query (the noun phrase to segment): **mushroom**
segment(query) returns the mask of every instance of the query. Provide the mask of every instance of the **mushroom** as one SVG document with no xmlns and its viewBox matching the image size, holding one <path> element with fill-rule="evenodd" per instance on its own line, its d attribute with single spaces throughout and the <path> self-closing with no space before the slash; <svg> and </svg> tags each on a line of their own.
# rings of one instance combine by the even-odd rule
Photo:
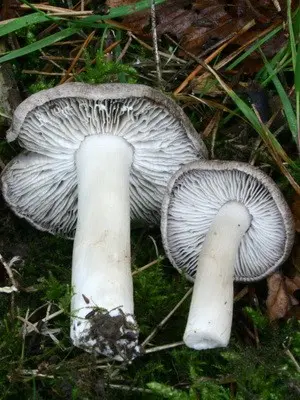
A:
<svg viewBox="0 0 300 400">
<path fill-rule="evenodd" d="M 199 161 L 185 165 L 171 178 L 162 206 L 161 230 L 165 251 L 173 265 L 195 283 L 183 342 L 188 346 L 196 350 L 227 346 L 230 337 L 233 309 L 233 280 L 242 281 L 251 281 L 260 280 L 272 272 L 285 261 L 291 251 L 294 235 L 292 215 L 281 193 L 273 181 L 262 171 L 245 163 L 214 161 Z"/>
<path fill-rule="evenodd" d="M 112 357 L 133 358 L 142 352 L 138 344 L 138 330 L 134 315 L 133 292 L 130 257 L 130 212 L 132 219 L 144 221 L 149 224 L 158 223 L 162 198 L 169 178 L 181 165 L 206 156 L 205 146 L 184 113 L 173 101 L 157 91 L 143 85 L 115 84 L 94 85 L 71 83 L 40 92 L 25 100 L 16 110 L 7 137 L 8 141 L 18 138 L 19 144 L 26 150 L 9 163 L 2 174 L 3 193 L 6 200 L 17 215 L 26 219 L 38 229 L 73 238 L 75 234 L 72 265 L 72 284 L 74 291 L 71 307 L 72 322 L 71 335 L 74 345 L 91 352 L 103 354 Z"/>
</svg>

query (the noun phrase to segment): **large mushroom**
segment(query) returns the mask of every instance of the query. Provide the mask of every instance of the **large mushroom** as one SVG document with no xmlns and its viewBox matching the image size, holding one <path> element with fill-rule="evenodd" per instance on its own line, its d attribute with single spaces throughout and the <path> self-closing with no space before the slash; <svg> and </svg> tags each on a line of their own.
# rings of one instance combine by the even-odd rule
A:
<svg viewBox="0 0 300 400">
<path fill-rule="evenodd" d="M 114 84 L 92 85 L 73 83 L 63 85 L 37 93 L 24 101 L 16 110 L 7 137 L 9 141 L 16 139 L 26 150 L 9 163 L 2 174 L 3 193 L 6 200 L 17 215 L 26 219 L 38 229 L 71 238 L 75 235 L 72 266 L 72 283 L 75 293 L 72 299 L 71 310 L 72 319 L 71 336 L 74 344 L 91 352 L 101 353 L 111 357 L 134 358 L 142 351 L 138 345 L 138 330 L 134 316 L 133 293 L 130 257 L 130 213 L 133 220 L 141 220 L 149 224 L 158 223 L 162 198 L 169 178 L 181 165 L 206 156 L 205 146 L 184 113 L 173 101 L 157 91 L 142 85 Z"/>
<path fill-rule="evenodd" d="M 183 340 L 189 348 L 204 349 L 227 346 L 230 337 L 233 307 L 233 280 L 242 281 L 255 281 L 263 278 L 272 272 L 287 259 L 292 246 L 294 234 L 292 215 L 281 193 L 273 181 L 260 170 L 245 163 L 214 161 L 199 161 L 183 166 L 171 179 L 163 202 L 161 228 L 164 248 L 172 264 L 194 282 L 194 286 L 191 304 Z"/>
</svg>

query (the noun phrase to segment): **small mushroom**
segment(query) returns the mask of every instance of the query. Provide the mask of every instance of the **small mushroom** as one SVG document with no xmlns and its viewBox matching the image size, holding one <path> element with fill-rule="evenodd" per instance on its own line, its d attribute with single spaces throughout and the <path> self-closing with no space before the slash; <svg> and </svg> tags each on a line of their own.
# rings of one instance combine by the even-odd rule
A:
<svg viewBox="0 0 300 400">
<path fill-rule="evenodd" d="M 291 251 L 294 235 L 292 215 L 281 193 L 273 181 L 264 173 L 258 169 L 247 164 L 236 162 L 208 161 L 209 162 L 198 161 L 183 166 L 171 179 L 163 202 L 161 228 L 164 248 L 172 264 L 194 282 L 193 294 L 187 323 L 184 335 L 184 341 L 187 346 L 199 350 L 227 346 L 230 337 L 233 308 L 233 280 L 242 281 L 251 281 L 260 280 L 272 272 L 285 261 Z"/>
<path fill-rule="evenodd" d="M 75 234 L 72 267 L 72 283 L 75 293 L 72 299 L 71 310 L 72 317 L 71 337 L 75 345 L 84 349 L 114 357 L 116 355 L 133 358 L 141 352 L 137 342 L 138 330 L 134 315 L 130 249 L 130 218 L 152 224 L 159 221 L 162 198 L 169 178 L 181 165 L 206 155 L 205 146 L 181 109 L 171 100 L 157 91 L 142 85 L 113 84 L 95 85 L 71 83 L 40 92 L 27 99 L 17 108 L 7 137 L 9 141 L 17 138 L 21 146 L 27 150 L 8 163 L 2 175 L 3 193 L 6 200 L 17 215 L 26 219 L 38 229 L 73 238 Z M 116 331 L 116 342 L 100 334 L 104 318 L 97 318 L 97 313 L 104 314 L 106 331 Z M 108 328 L 109 320 L 112 326 Z"/>
</svg>

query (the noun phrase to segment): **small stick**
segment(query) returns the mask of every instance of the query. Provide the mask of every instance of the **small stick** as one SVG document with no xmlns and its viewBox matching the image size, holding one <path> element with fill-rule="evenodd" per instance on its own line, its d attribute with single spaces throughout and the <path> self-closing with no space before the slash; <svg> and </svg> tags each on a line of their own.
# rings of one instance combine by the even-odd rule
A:
<svg viewBox="0 0 300 400">
<path fill-rule="evenodd" d="M 184 345 L 184 342 L 182 341 L 178 342 L 177 342 L 169 344 L 159 346 L 151 348 L 152 349 L 146 349 L 145 352 L 147 354 L 162 351 L 168 349 L 173 348 Z"/>
<path fill-rule="evenodd" d="M 49 72 L 34 70 L 22 70 L 22 73 L 27 74 L 32 74 L 48 76 L 65 76 L 65 72 Z M 69 74 L 72 75 L 74 74 Z"/>
<path fill-rule="evenodd" d="M 0 169 L 3 170 L 5 170 L 3 169 L 7 166 L 6 165 L 0 156 Z M 13 118 L 5 114 L 0 112 L 0 116 L 9 120 L 13 120 L 11 119 Z"/>
<path fill-rule="evenodd" d="M 273 3 L 275 7 L 278 12 L 281 12 L 281 8 L 280 4 L 278 0 L 272 0 Z"/>
<path fill-rule="evenodd" d="M 189 84 L 192 79 L 194 79 L 203 68 L 206 64 L 210 62 L 215 58 L 231 43 L 239 36 L 247 31 L 255 25 L 255 22 L 256 21 L 252 20 L 241 29 L 232 37 L 219 47 L 195 68 L 181 84 L 174 92 L 175 95 L 177 95 Z"/>
<path fill-rule="evenodd" d="M 76 56 L 71 64 L 69 68 L 66 72 L 63 78 L 61 79 L 60 84 L 62 84 L 66 81 L 69 76 L 69 75 L 75 66 L 81 55 L 90 42 L 93 38 L 95 34 L 96 31 L 94 30 L 93 32 L 89 34 L 89 35 L 82 45 Z"/>
<path fill-rule="evenodd" d="M 65 72 L 65 69 L 62 67 L 52 59 L 48 59 L 48 60 L 52 65 L 56 66 L 56 67 L 64 72 Z M 45 52 L 41 50 L 41 52 L 44 57 L 46 56 Z"/>
<path fill-rule="evenodd" d="M 153 390 L 152 392 L 150 389 L 135 387 L 131 387 L 126 385 L 114 384 L 109 383 L 108 386 L 114 389 L 118 389 L 128 391 L 136 392 L 153 394 Z"/>
<path fill-rule="evenodd" d="M 51 44 L 54 46 L 58 46 L 71 45 L 77 45 L 78 43 L 82 43 L 85 41 L 82 39 L 75 39 L 77 40 L 62 41 Z"/>
<path fill-rule="evenodd" d="M 49 61 L 53 60 L 54 61 L 73 61 L 74 59 L 74 57 L 69 57 L 55 56 L 51 56 L 44 54 L 46 55 L 41 56 L 40 59 Z M 84 61 L 84 58 L 80 58 L 79 61 Z"/>
<path fill-rule="evenodd" d="M 188 62 L 177 57 L 172 54 L 165 53 L 161 51 L 159 51 L 159 55 L 162 57 L 169 59 L 172 59 L 179 62 L 183 64 L 185 64 Z M 132 32 L 128 32 L 129 35 L 136 41 L 148 50 L 153 51 L 153 47 L 152 47 L 145 42 L 135 36 Z"/>
<path fill-rule="evenodd" d="M 154 53 L 156 66 L 157 80 L 158 87 L 162 87 L 162 79 L 161 66 L 159 53 L 158 46 L 157 32 L 156 25 L 156 17 L 155 2 L 152 0 L 150 0 L 151 6 L 151 25 Z"/>
<path fill-rule="evenodd" d="M 48 13 L 47 15 L 52 16 L 69 17 L 76 17 L 81 18 L 86 16 L 93 15 L 93 12 L 91 11 L 65 11 L 67 12 L 63 12 L 55 13 L 57 12 L 52 13 Z"/>
<path fill-rule="evenodd" d="M 33 331 L 39 333 L 39 329 L 38 331 L 37 326 L 40 322 L 46 323 L 45 322 L 49 321 L 59 315 L 63 313 L 64 312 L 61 308 L 61 310 L 59 310 L 43 318 L 39 321 L 34 323 L 32 323 L 29 321 L 20 316 L 17 316 L 17 318 L 27 324 L 30 328 L 27 330 L 27 334 L 29 334 Z"/>
<path fill-rule="evenodd" d="M 289 349 L 285 349 L 285 352 L 287 355 L 291 360 L 296 368 L 297 372 L 300 373 L 300 367 L 297 361 Z"/>
<path fill-rule="evenodd" d="M 20 258 L 18 257 L 13 257 L 8 264 L 7 262 L 6 262 L 1 254 L 0 255 L 0 261 L 4 267 L 9 278 L 12 283 L 13 286 L 18 289 L 19 285 L 17 281 L 15 280 L 11 267 L 16 261 L 20 260 Z"/>
<path fill-rule="evenodd" d="M 121 41 L 122 40 L 119 40 L 113 43 L 104 50 L 104 54 L 106 54 L 112 51 Z M 72 81 L 75 75 L 76 74 L 70 74 L 70 77 L 64 82 L 68 82 Z M 80 74 L 80 73 L 85 71 L 86 69 L 86 67 L 84 67 L 77 71 L 76 75 Z M 91 61 L 91 65 L 92 65 L 96 63 L 96 58 Z"/>
<path fill-rule="evenodd" d="M 134 276 L 145 270 L 154 265 L 165 259 L 165 257 L 163 256 L 161 256 L 159 257 L 155 260 L 134 271 L 132 272 L 132 276 Z"/>
<path fill-rule="evenodd" d="M 13 285 L 11 286 L 0 287 L 0 293 L 10 294 L 14 292 L 16 292 L 19 290 L 14 286 Z"/>
<path fill-rule="evenodd" d="M 24 369 L 20 371 L 21 375 L 27 376 L 31 376 L 45 378 L 54 379 L 54 375 L 49 375 L 41 373 L 40 373 L 38 369 L 30 370 L 29 370 Z"/>
<path fill-rule="evenodd" d="M 130 35 L 125 45 L 120 54 L 117 58 L 116 61 L 118 62 L 122 60 L 122 59 L 125 55 L 132 41 L 132 37 Z"/>
<path fill-rule="evenodd" d="M 33 332 L 40 333 L 36 326 L 37 325 L 32 323 L 26 318 L 28 317 L 24 318 L 20 316 L 17 316 L 17 320 L 18 319 L 24 323 L 23 332 L 23 337 L 26 336 L 26 329 L 28 334 L 29 332 L 29 330 L 25 328 L 27 325 L 30 329 L 31 328 L 30 332 L 35 331 Z"/>
<path fill-rule="evenodd" d="M 181 305 L 191 294 L 193 290 L 192 286 L 183 297 L 177 304 L 169 313 L 154 329 L 143 342 L 142 345 L 143 346 L 147 345 L 150 341 L 157 333 L 167 322 L 170 318 Z"/>
<path fill-rule="evenodd" d="M 154 238 L 150 235 L 147 237 L 149 237 L 152 242 L 153 242 L 157 258 L 159 258 L 159 254 L 158 247 Z"/>
<path fill-rule="evenodd" d="M 78 11 L 67 9 L 65 8 L 52 6 L 44 4 L 34 4 L 35 8 L 42 11 L 47 12 L 47 15 L 52 16 L 81 16 L 92 15 L 94 11 L 86 11 L 82 10 Z M 20 8 L 26 10 L 32 10 L 32 7 L 31 7 L 27 5 L 24 4 L 20 5 Z"/>
<path fill-rule="evenodd" d="M 246 286 L 238 293 L 237 294 L 234 298 L 234 302 L 236 302 L 240 300 L 242 298 L 247 294 L 248 294 L 249 291 L 248 286 Z"/>
</svg>

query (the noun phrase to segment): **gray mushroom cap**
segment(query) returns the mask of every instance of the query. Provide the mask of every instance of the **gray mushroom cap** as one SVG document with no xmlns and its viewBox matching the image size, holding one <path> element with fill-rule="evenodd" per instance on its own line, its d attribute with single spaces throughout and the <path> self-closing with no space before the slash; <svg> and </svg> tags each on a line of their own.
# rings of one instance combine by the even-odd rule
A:
<svg viewBox="0 0 300 400">
<path fill-rule="evenodd" d="M 8 164 L 2 174 L 2 186 L 5 199 L 17 215 L 25 218 L 38 229 L 73 238 L 75 232 L 77 217 L 77 184 L 75 158 L 76 151 L 86 136 L 106 134 L 121 136 L 132 145 L 134 152 L 130 181 L 131 213 L 132 219 L 155 223 L 159 222 L 161 202 L 170 176 L 182 165 L 200 158 L 206 158 L 207 152 L 204 144 L 184 113 L 173 101 L 157 91 L 143 85 L 117 84 L 91 85 L 79 83 L 70 83 L 36 93 L 19 105 L 14 114 L 12 125 L 7 135 L 7 141 L 18 139 L 19 144 L 26 150 Z"/>
<path fill-rule="evenodd" d="M 231 201 L 239 202 L 246 206 L 251 216 L 251 225 L 242 239 L 235 262 L 235 279 L 239 281 L 252 281 L 261 279 L 272 272 L 287 259 L 292 247 L 294 236 L 293 218 L 284 198 L 275 183 L 262 171 L 245 163 L 214 161 L 198 161 L 183 166 L 170 180 L 162 205 L 161 229 L 163 242 L 166 253 L 172 264 L 190 280 L 194 280 L 197 267 L 197 263 L 203 242 L 214 217 L 223 205 Z"/>
</svg>

